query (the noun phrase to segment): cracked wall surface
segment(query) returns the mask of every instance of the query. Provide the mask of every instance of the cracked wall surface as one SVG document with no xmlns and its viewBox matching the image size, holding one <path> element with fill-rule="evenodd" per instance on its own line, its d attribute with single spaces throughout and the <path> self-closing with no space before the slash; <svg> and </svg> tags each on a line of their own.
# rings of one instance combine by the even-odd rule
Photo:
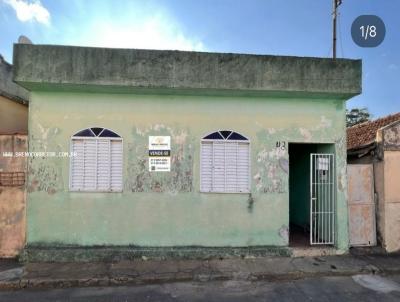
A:
<svg viewBox="0 0 400 302">
<path fill-rule="evenodd" d="M 122 193 L 93 193 L 69 192 L 69 158 L 32 158 L 29 162 L 28 192 L 28 244 L 39 244 L 171 246 L 288 246 L 289 204 L 288 176 L 289 171 L 287 146 L 289 142 L 301 142 L 334 144 L 338 187 L 337 194 L 338 230 L 337 246 L 341 249 L 347 249 L 348 243 L 347 231 L 345 126 L 344 101 L 330 99 L 200 96 L 109 94 L 52 92 L 32 92 L 30 108 L 30 151 L 52 151 L 61 152 L 70 150 L 70 137 L 79 130 L 95 126 L 109 128 L 123 137 L 123 177 L 124 187 Z M 206 134 L 223 129 L 233 130 L 249 138 L 251 154 L 251 194 L 216 194 L 199 192 L 200 139 Z M 150 135 L 171 135 L 171 172 L 148 172 L 148 139 Z"/>
</svg>

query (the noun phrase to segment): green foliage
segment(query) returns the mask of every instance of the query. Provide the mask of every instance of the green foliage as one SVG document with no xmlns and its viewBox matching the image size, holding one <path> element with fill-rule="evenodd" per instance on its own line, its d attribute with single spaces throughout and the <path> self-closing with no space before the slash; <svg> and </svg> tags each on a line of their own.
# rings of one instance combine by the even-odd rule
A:
<svg viewBox="0 0 400 302">
<path fill-rule="evenodd" d="M 364 108 L 354 108 L 350 110 L 346 109 L 346 123 L 347 127 L 349 127 L 365 122 L 370 120 L 371 116 L 371 115 L 366 107 L 362 107 Z"/>
</svg>

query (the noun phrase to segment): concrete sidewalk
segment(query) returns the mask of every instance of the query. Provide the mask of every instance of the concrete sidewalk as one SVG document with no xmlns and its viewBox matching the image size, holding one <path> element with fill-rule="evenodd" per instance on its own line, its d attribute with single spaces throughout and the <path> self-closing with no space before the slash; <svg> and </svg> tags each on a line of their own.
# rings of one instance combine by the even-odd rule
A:
<svg viewBox="0 0 400 302">
<path fill-rule="evenodd" d="M 327 276 L 346 276 L 358 274 L 400 274 L 400 255 L 343 255 L 341 256 L 307 257 L 299 258 L 277 257 L 242 259 L 238 258 L 215 260 L 148 260 L 126 261 L 111 263 L 29 263 L 22 266 L 16 262 L 12 267 L 9 263 L 0 262 L 0 289 L 41 288 L 55 288 L 97 286 L 127 285 L 185 281 L 239 280 L 255 281 L 260 280 L 292 280 L 306 277 Z"/>
</svg>

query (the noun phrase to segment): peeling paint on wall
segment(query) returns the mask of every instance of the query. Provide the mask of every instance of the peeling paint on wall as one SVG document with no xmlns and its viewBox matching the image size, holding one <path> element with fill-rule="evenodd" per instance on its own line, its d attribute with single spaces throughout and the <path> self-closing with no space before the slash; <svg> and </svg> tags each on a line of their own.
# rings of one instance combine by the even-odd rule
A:
<svg viewBox="0 0 400 302">
<path fill-rule="evenodd" d="M 308 129 L 313 143 L 332 143 L 344 135 L 344 107 L 338 112 L 335 100 L 282 99 L 199 96 L 149 95 L 94 93 L 45 92 L 33 91 L 30 106 L 30 151 L 43 151 L 44 146 L 50 151 L 69 151 L 70 136 L 78 130 L 92 126 L 100 126 L 113 129 L 123 137 L 123 172 L 124 190 L 120 193 L 92 193 L 72 192 L 68 191 L 69 160 L 33 158 L 30 162 L 32 170 L 29 180 L 34 190 L 29 193 L 28 225 L 27 229 L 29 244 L 73 244 L 86 246 L 95 245 L 182 246 L 235 246 L 258 245 L 287 246 L 285 227 L 289 224 L 288 159 L 287 143 L 305 141 L 298 128 Z M 246 194 L 211 194 L 199 192 L 200 174 L 200 140 L 205 133 L 224 128 L 233 129 L 249 137 L 251 154 L 251 198 Z M 171 136 L 171 172 L 148 172 L 148 139 L 150 135 Z M 338 230 L 338 246 L 345 249 L 348 243 L 346 232 L 346 206 L 343 192 L 338 191 L 338 216 L 342 216 Z M 345 150 L 338 151 L 338 170 L 345 164 Z M 44 143 L 42 135 L 47 135 Z"/>
<path fill-rule="evenodd" d="M 49 163 L 47 159 L 42 159 L 39 163 L 37 159 L 34 166 L 33 164 L 29 170 L 28 179 L 29 179 L 27 189 L 28 192 L 40 191 L 44 191 L 50 194 L 55 194 L 60 187 L 59 174 L 56 166 Z"/>
<path fill-rule="evenodd" d="M 385 129 L 384 130 L 383 139 L 384 137 L 384 146 L 385 150 L 400 150 L 400 122 L 397 122 L 397 123 Z"/>
<path fill-rule="evenodd" d="M 57 157 L 44 157 L 46 156 L 39 157 L 29 157 L 28 162 L 29 169 L 28 170 L 28 177 L 27 190 L 28 192 L 43 191 L 51 195 L 55 194 L 58 190 L 64 190 L 62 172 L 60 162 L 64 159 Z M 70 148 L 58 145 L 54 143 L 57 137 L 61 132 L 58 127 L 45 127 L 40 124 L 36 124 L 37 128 L 40 135 L 31 135 L 30 140 L 31 147 L 30 152 L 66 152 Z M 70 142 L 69 139 L 65 145 L 68 146 Z"/>
<path fill-rule="evenodd" d="M 311 132 L 307 129 L 303 128 L 299 128 L 299 131 L 303 138 L 304 138 L 305 142 L 310 142 L 312 138 L 312 136 Z"/>
<path fill-rule="evenodd" d="M 286 173 L 288 174 L 289 172 L 289 163 L 288 159 L 284 158 L 280 158 L 279 161 L 279 165 L 282 170 Z"/>
<path fill-rule="evenodd" d="M 191 141 L 187 130 L 181 129 L 174 129 L 171 127 L 160 124 L 156 124 L 144 129 L 135 128 L 132 132 L 133 134 L 133 142 L 128 145 L 128 176 L 125 185 L 126 189 L 133 192 L 168 192 L 174 194 L 181 192 L 191 192 L 193 189 L 193 142 Z M 171 136 L 171 172 L 148 172 L 148 136 Z"/>
<path fill-rule="evenodd" d="M 346 168 L 347 166 L 345 161 L 341 162 L 340 163 L 340 158 L 343 158 L 337 156 L 336 169 L 337 178 L 338 182 L 337 186 L 339 191 L 343 192 L 345 195 L 347 201 L 347 173 Z M 341 137 L 335 141 L 337 152 L 337 153 L 342 152 L 345 159 L 346 153 L 346 146 L 345 142 L 346 142 L 345 136 Z"/>
<path fill-rule="evenodd" d="M 256 172 L 253 176 L 255 183 L 256 190 L 261 193 L 276 193 L 281 194 L 287 192 L 288 176 L 288 163 L 287 152 L 285 148 L 273 146 L 271 149 L 263 148 L 257 153 L 257 163 Z"/>
<path fill-rule="evenodd" d="M 279 236 L 282 238 L 285 243 L 288 243 L 289 239 L 289 230 L 288 226 L 284 225 L 282 225 L 282 226 L 278 231 Z"/>
<path fill-rule="evenodd" d="M 324 132 L 331 129 L 333 121 L 322 115 L 320 117 L 319 123 L 314 126 L 310 128 L 308 128 L 300 127 L 298 130 L 301 135 L 304 139 L 304 142 L 310 142 L 312 141 L 314 136 L 317 134 L 318 137 L 323 137 L 325 133 L 325 137 L 329 137 L 328 133 Z"/>
</svg>

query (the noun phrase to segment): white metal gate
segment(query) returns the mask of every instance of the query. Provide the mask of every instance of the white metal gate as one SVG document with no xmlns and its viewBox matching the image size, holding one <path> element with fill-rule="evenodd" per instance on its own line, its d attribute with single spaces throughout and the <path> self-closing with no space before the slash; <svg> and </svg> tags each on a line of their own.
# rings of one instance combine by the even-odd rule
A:
<svg viewBox="0 0 400 302">
<path fill-rule="evenodd" d="M 335 187 L 334 154 L 310 154 L 310 226 L 310 245 L 321 245 L 334 244 L 335 238 L 335 210 L 336 206 L 335 201 L 336 192 Z"/>
</svg>

